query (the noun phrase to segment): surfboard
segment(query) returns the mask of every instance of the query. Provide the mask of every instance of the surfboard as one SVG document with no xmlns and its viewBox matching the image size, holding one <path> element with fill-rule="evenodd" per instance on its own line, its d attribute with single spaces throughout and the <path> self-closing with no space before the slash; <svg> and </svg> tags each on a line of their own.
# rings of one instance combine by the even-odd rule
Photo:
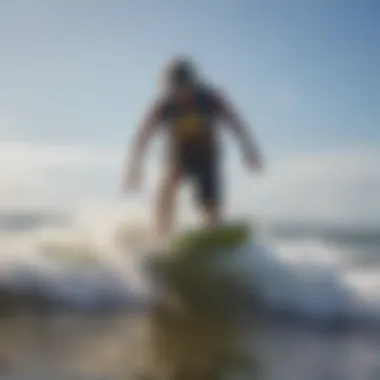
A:
<svg viewBox="0 0 380 380">
<path fill-rule="evenodd" d="M 242 223 L 234 223 L 219 225 L 214 227 L 202 228 L 196 228 L 183 231 L 176 235 L 169 246 L 169 250 L 178 256 L 182 257 L 190 255 L 192 259 L 199 255 L 203 257 L 207 254 L 219 254 L 225 252 L 245 243 L 251 238 L 251 229 L 248 223 L 240 222 Z"/>
<path fill-rule="evenodd" d="M 151 257 L 150 266 L 154 276 L 163 282 L 181 298 L 192 303 L 204 299 L 206 303 L 213 302 L 217 299 L 223 299 L 234 287 L 236 280 L 225 270 L 218 268 L 217 262 L 238 252 L 237 248 L 247 243 L 252 235 L 251 229 L 247 223 L 233 223 L 210 228 L 197 228 L 183 231 L 174 236 L 166 251 Z"/>
</svg>

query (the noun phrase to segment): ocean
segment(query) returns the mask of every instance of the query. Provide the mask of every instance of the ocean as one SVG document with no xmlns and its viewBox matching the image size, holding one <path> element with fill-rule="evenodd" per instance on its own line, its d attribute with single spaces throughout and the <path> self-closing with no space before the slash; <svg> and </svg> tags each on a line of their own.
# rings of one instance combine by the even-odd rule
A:
<svg viewBox="0 0 380 380">
<path fill-rule="evenodd" d="M 219 263 L 220 268 L 233 276 L 245 300 L 245 306 L 233 324 L 217 316 L 206 316 L 187 311 L 173 312 L 160 305 L 164 291 L 146 269 L 142 245 L 150 240 L 147 228 L 133 220 L 121 227 L 119 220 L 109 223 L 109 218 L 89 219 L 92 223 L 76 223 L 64 218 L 16 215 L 0 218 L 0 299 L 2 303 L 0 325 L 0 379 L 34 380 L 83 379 L 96 380 L 143 379 L 237 379 L 300 380 L 380 380 L 380 231 L 338 226 L 331 227 L 309 224 L 269 224 L 257 227 L 253 241 Z M 261 313 L 254 306 L 257 296 L 267 312 Z"/>
</svg>

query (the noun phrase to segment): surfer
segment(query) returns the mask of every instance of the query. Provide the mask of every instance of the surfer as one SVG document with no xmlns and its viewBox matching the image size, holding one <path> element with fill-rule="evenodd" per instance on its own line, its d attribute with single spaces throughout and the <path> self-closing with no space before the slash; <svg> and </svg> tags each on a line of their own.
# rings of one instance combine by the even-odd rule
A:
<svg viewBox="0 0 380 380">
<path fill-rule="evenodd" d="M 217 139 L 221 122 L 228 126 L 237 137 L 240 143 L 248 168 L 252 170 L 261 170 L 261 158 L 258 148 L 249 134 L 246 127 L 228 100 L 218 91 L 200 79 L 197 70 L 191 61 L 185 58 L 176 58 L 167 66 L 165 73 L 165 93 L 153 105 L 147 112 L 134 141 L 131 160 L 124 172 L 123 183 L 125 190 L 137 190 L 140 184 L 141 174 L 141 166 L 146 146 L 154 134 L 159 130 L 166 133 L 168 145 L 166 163 L 161 183 L 158 188 L 156 202 L 156 225 L 158 234 L 166 236 L 170 231 L 172 226 L 176 194 L 181 181 L 188 178 L 192 180 L 197 195 L 197 199 L 205 222 L 210 226 L 216 225 L 222 218 L 222 185 L 220 179 L 220 164 L 221 158 L 219 146 Z"/>
</svg>

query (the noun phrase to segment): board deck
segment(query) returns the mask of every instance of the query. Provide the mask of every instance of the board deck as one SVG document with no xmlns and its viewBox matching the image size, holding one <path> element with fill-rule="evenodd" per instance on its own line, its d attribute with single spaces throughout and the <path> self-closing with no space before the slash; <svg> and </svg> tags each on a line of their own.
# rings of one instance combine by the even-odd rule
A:
<svg viewBox="0 0 380 380">
<path fill-rule="evenodd" d="M 251 230 L 247 223 L 236 223 L 216 227 L 211 229 L 205 229 L 201 228 L 183 231 L 175 236 L 167 251 L 151 257 L 150 266 L 151 272 L 159 281 L 163 281 L 170 290 L 187 303 L 195 304 L 202 300 L 207 304 L 214 302 L 218 299 L 223 303 L 234 291 L 236 284 L 235 278 L 227 271 L 218 267 L 217 262 L 239 251 L 235 249 L 247 243 L 251 237 Z"/>
<path fill-rule="evenodd" d="M 214 252 L 218 252 L 232 249 L 247 242 L 251 236 L 251 229 L 247 223 L 233 223 L 210 228 L 199 228 L 183 231 L 176 235 L 173 239 L 169 247 L 170 251 L 182 256 L 189 254 L 194 255 Z"/>
<path fill-rule="evenodd" d="M 150 264 L 156 274 L 168 278 L 186 280 L 193 282 L 199 282 L 201 277 L 209 278 L 216 271 L 214 263 L 214 259 L 218 260 L 224 256 L 228 256 L 236 252 L 235 248 L 245 244 L 251 238 L 251 230 L 247 224 L 240 223 L 220 226 L 212 229 L 194 229 L 190 231 L 185 231 L 177 235 L 167 249 L 151 256 Z"/>
</svg>

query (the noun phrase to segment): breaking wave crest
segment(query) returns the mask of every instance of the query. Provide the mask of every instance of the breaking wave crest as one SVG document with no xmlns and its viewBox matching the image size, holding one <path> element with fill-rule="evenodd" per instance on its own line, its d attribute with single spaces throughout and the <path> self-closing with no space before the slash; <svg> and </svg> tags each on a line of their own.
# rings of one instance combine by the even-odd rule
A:
<svg viewBox="0 0 380 380">
<path fill-rule="evenodd" d="M 153 241 L 147 223 L 138 223 L 139 218 L 132 218 L 128 226 L 118 218 L 106 218 L 102 215 L 90 215 L 85 221 L 57 229 L 46 228 L 20 233 L 5 232 L 0 237 L 0 287 L 1 291 L 23 296 L 37 297 L 55 305 L 86 309 L 147 304 L 155 297 L 155 286 L 144 271 L 144 260 L 141 247 Z M 286 312 L 298 317 L 328 321 L 339 318 L 353 320 L 378 319 L 380 315 L 380 279 L 378 268 L 372 265 L 369 269 L 351 264 L 346 251 L 339 245 L 326 244 L 321 240 L 306 238 L 284 240 L 268 237 L 244 246 L 235 254 L 220 263 L 221 267 L 235 274 L 236 280 L 247 294 L 259 294 L 265 304 L 273 311 Z"/>
</svg>

